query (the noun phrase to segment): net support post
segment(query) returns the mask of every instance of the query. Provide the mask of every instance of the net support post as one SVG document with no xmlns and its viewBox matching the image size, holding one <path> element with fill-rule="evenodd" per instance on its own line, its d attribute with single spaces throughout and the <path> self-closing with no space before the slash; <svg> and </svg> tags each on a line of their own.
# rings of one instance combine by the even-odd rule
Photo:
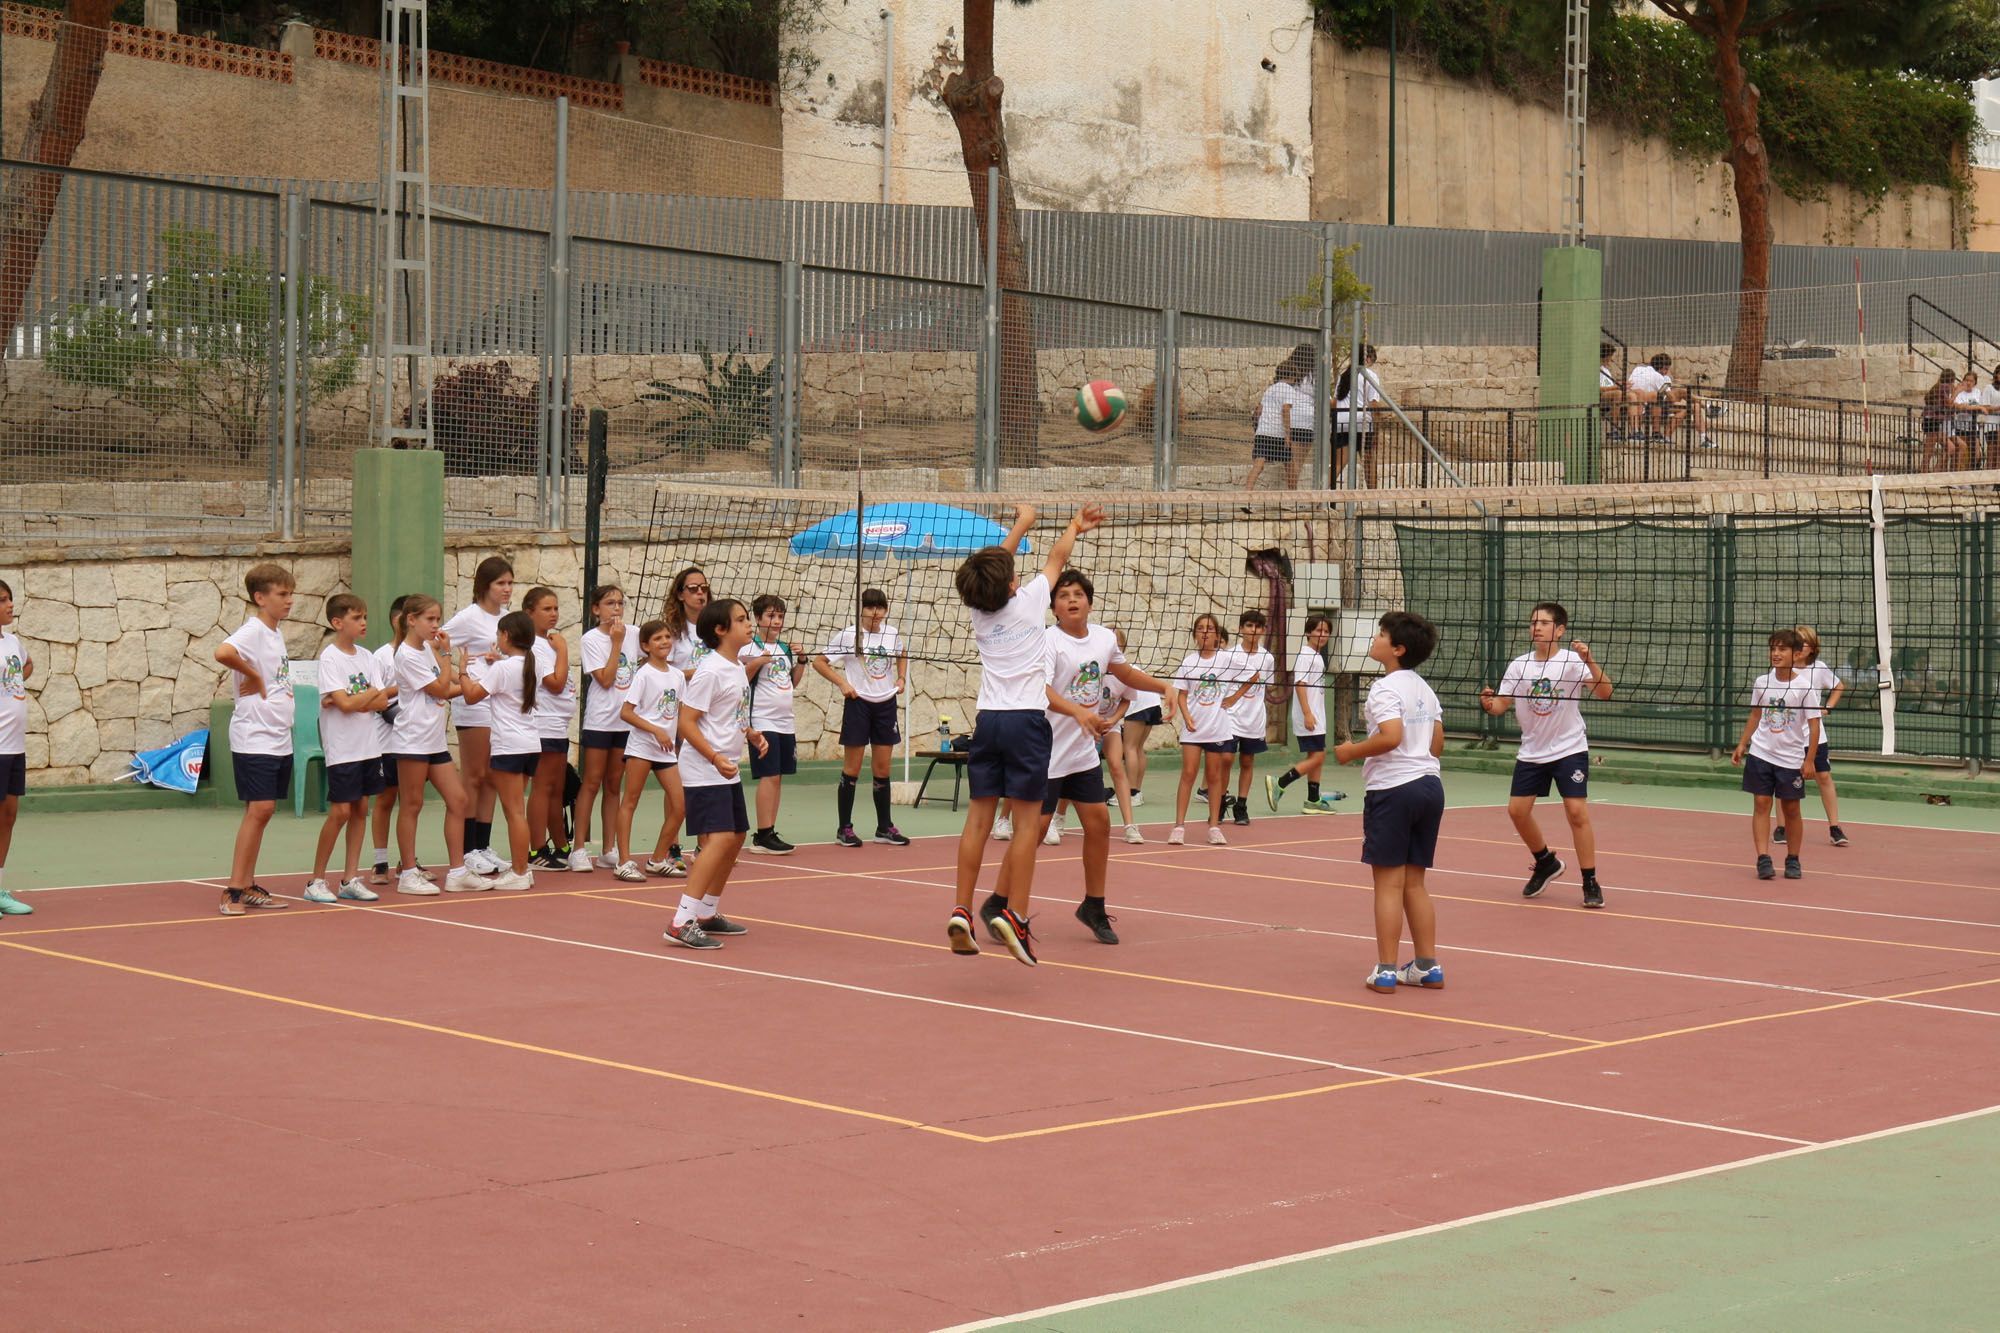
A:
<svg viewBox="0 0 2000 1333">
<path fill-rule="evenodd" d="M 1875 617 L 1882 755 L 1896 754 L 1897 688 L 1894 667 L 1894 640 L 1891 617 L 1892 609 L 1886 552 L 1885 525 L 1881 478 L 1879 474 L 1872 477 L 1869 495 L 1872 587 Z"/>
<path fill-rule="evenodd" d="M 444 454 L 438 450 L 365 448 L 354 453 L 352 549 L 352 587 L 372 611 L 364 643 L 373 648 L 386 641 L 391 631 L 388 607 L 397 595 L 415 591 L 441 598 L 444 591 L 443 542 L 445 494 Z"/>
<path fill-rule="evenodd" d="M 300 288 L 304 281 L 304 232 L 307 216 L 306 197 L 299 192 L 290 192 L 284 198 L 284 247 L 281 289 L 283 296 L 282 484 L 280 490 L 280 534 L 286 541 L 296 537 L 300 467 L 300 350 L 303 339 L 300 309 Z"/>
<path fill-rule="evenodd" d="M 565 471 L 570 448 L 570 359 L 569 337 L 570 271 L 568 199 L 569 167 L 569 98 L 557 97 L 554 112 L 554 168 L 548 248 L 548 304 L 550 324 L 546 354 L 547 378 L 545 382 L 544 525 L 551 532 L 565 528 Z"/>
<path fill-rule="evenodd" d="M 1322 285 L 1317 336 L 1315 341 L 1313 450 L 1310 475 L 1312 488 L 1331 483 L 1331 413 L 1336 313 L 1334 297 L 1336 262 L 1334 237 L 1331 225 L 1323 225 L 1321 231 L 1322 261 Z"/>
<path fill-rule="evenodd" d="M 802 267 L 797 261 L 787 260 L 780 267 L 779 345 L 776 352 L 777 368 L 774 384 L 772 447 L 772 480 L 778 487 L 797 488 L 801 479 L 801 454 L 798 411 L 802 356 Z"/>
<path fill-rule="evenodd" d="M 999 433 L 1001 384 L 1001 323 L 999 275 L 999 172 L 997 166 L 988 166 L 986 183 L 984 279 L 984 322 L 982 332 L 983 375 L 980 390 L 982 405 L 975 471 L 975 487 L 989 492 L 999 486 Z"/>
<path fill-rule="evenodd" d="M 1154 487 L 1160 490 L 1173 490 L 1177 465 L 1176 425 L 1178 414 L 1178 391 L 1177 374 L 1179 343 L 1179 310 L 1169 307 L 1160 312 L 1160 342 L 1156 351 L 1154 433 Z"/>
<path fill-rule="evenodd" d="M 1542 316 L 1540 321 L 1537 456 L 1544 463 L 1560 463 L 1566 483 L 1592 483 L 1600 478 L 1600 451 L 1593 425 L 1596 414 L 1591 410 L 1597 402 L 1598 341 L 1601 336 L 1603 261 L 1600 251 L 1580 244 L 1544 249 L 1542 257 Z"/>
</svg>

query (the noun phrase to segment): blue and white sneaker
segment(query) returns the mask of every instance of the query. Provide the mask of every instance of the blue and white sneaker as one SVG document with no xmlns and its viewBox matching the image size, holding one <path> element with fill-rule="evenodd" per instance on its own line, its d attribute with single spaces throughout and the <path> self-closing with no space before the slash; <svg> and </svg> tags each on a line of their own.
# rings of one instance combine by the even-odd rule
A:
<svg viewBox="0 0 2000 1333">
<path fill-rule="evenodd" d="M 336 896 L 323 878 L 315 878 L 308 883 L 302 894 L 305 901 L 320 904 L 328 904 L 336 902 Z"/>
<path fill-rule="evenodd" d="M 1392 965 L 1376 965 L 1369 973 L 1364 983 L 1369 990 L 1381 993 L 1394 993 L 1398 984 L 1398 970 Z"/>
<path fill-rule="evenodd" d="M 1444 974 L 1441 964 L 1435 963 L 1428 968 L 1420 968 L 1416 962 L 1411 961 L 1396 972 L 1398 982 L 1402 985 L 1432 989 L 1441 989 L 1444 985 Z"/>
</svg>

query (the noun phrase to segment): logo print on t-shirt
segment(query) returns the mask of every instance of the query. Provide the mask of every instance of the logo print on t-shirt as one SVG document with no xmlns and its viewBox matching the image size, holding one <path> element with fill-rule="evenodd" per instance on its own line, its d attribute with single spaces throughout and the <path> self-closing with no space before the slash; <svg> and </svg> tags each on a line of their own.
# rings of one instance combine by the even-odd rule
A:
<svg viewBox="0 0 2000 1333">
<path fill-rule="evenodd" d="M 1788 728 L 1793 710 L 1788 703 L 1781 701 L 1769 701 L 1764 704 L 1764 724 L 1767 730 L 1780 733 Z"/>
<path fill-rule="evenodd" d="M 286 695 L 292 695 L 291 662 L 288 653 L 281 653 L 278 667 L 273 684 L 277 687 Z"/>
<path fill-rule="evenodd" d="M 1102 675 L 1100 665 L 1092 659 L 1081 664 L 1064 690 L 1066 697 L 1082 705 L 1093 705 L 1103 696 Z"/>
<path fill-rule="evenodd" d="M 659 702 L 657 716 L 658 720 L 663 722 L 677 715 L 679 702 L 677 692 L 670 688 L 663 693 Z"/>
<path fill-rule="evenodd" d="M 1534 716 L 1543 717 L 1550 715 L 1557 705 L 1554 684 L 1549 677 L 1543 676 L 1535 679 L 1531 684 L 1529 692 L 1529 703 L 1530 711 Z"/>
<path fill-rule="evenodd" d="M 1194 694 L 1194 702 L 1199 705 L 1212 705 L 1219 701 L 1222 693 L 1219 675 L 1209 672 L 1198 676 Z"/>
<path fill-rule="evenodd" d="M 352 696 L 367 693 L 372 687 L 365 672 L 355 671 L 350 673 L 346 683 L 347 692 Z"/>
<path fill-rule="evenodd" d="M 634 660 L 626 655 L 621 651 L 617 658 L 617 667 L 614 677 L 614 688 L 622 690 L 630 687 L 635 666 Z"/>
<path fill-rule="evenodd" d="M 18 700 L 25 699 L 26 695 L 24 680 L 22 658 L 16 654 L 9 654 L 4 663 L 0 665 L 0 690 Z"/>
<path fill-rule="evenodd" d="M 892 660 L 886 648 L 881 645 L 870 645 L 863 651 L 865 675 L 871 680 L 882 680 L 887 678 L 890 672 Z"/>
</svg>

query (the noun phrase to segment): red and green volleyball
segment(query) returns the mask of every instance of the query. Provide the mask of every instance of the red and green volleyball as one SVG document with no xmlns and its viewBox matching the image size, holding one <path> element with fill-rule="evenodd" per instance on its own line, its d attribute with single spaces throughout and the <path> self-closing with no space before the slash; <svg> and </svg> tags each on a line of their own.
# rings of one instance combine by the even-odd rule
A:
<svg viewBox="0 0 2000 1333">
<path fill-rule="evenodd" d="M 1127 402 L 1122 390 L 1112 381 L 1099 379 L 1091 381 L 1079 389 L 1076 396 L 1077 421 L 1089 431 L 1102 431 L 1114 425 L 1126 410 Z"/>
</svg>

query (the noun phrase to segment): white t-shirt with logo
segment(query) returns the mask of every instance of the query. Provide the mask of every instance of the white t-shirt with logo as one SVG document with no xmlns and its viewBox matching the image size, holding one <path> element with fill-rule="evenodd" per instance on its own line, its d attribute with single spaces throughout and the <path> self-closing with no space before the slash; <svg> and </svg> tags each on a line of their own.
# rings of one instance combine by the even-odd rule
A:
<svg viewBox="0 0 2000 1333">
<path fill-rule="evenodd" d="M 672 665 L 680 669 L 685 676 L 690 675 L 699 662 L 713 651 L 700 639 L 695 623 L 689 622 L 674 641 L 669 658 Z"/>
<path fill-rule="evenodd" d="M 757 660 L 768 659 L 752 682 L 752 726 L 761 732 L 788 735 L 795 734 L 796 724 L 794 694 L 797 658 L 790 645 L 781 640 L 768 644 L 754 640 L 739 652 L 739 661 L 746 669 Z"/>
<path fill-rule="evenodd" d="M 1544 661 L 1531 651 L 1514 658 L 1503 674 L 1498 693 L 1512 701 L 1521 733 L 1518 760 L 1524 763 L 1546 763 L 1576 755 L 1588 749 L 1587 735 L 1579 699 L 1593 677 L 1593 671 L 1573 650 L 1563 648 Z"/>
<path fill-rule="evenodd" d="M 1267 691 L 1273 680 L 1275 665 L 1273 654 L 1261 647 L 1253 653 L 1247 652 L 1238 644 L 1225 651 L 1233 656 L 1234 680 L 1230 687 L 1232 692 L 1246 680 L 1255 682 L 1231 709 L 1231 734 L 1235 739 L 1262 738 L 1266 735 L 1267 715 Z"/>
<path fill-rule="evenodd" d="M 1301 422 L 1301 386 L 1280 379 L 1269 385 L 1261 397 L 1255 432 L 1257 436 L 1284 440 L 1288 439 L 1284 408 L 1291 406 L 1290 429 L 1310 429 L 1311 399 L 1306 394 L 1304 412 L 1306 420 Z"/>
<path fill-rule="evenodd" d="M 1184 731 L 1179 738 L 1182 743 L 1219 743 L 1232 738 L 1230 715 L 1222 702 L 1236 686 L 1237 678 L 1233 673 L 1233 657 L 1229 649 L 1219 649 L 1206 659 L 1197 650 L 1185 655 L 1175 672 L 1175 679 L 1185 698 L 1187 711 L 1193 723 L 1192 729 Z"/>
<path fill-rule="evenodd" d="M 1046 711 L 1045 691 L 1049 676 L 1046 641 L 1042 633 L 1053 595 L 1047 575 L 1039 573 L 1018 588 L 1005 607 L 991 613 L 971 608 L 970 617 L 982 672 L 976 706 L 979 711 Z"/>
<path fill-rule="evenodd" d="M 856 652 L 856 627 L 851 625 L 836 633 L 827 646 L 824 655 L 841 666 L 845 678 L 862 700 L 879 701 L 896 697 L 896 661 L 904 653 L 899 629 L 885 623 L 881 629 L 873 631 L 861 630 L 860 651 Z"/>
<path fill-rule="evenodd" d="M 292 735 L 294 700 L 289 656 L 282 634 L 254 616 L 225 640 L 260 675 L 265 688 L 263 696 L 236 694 L 229 732 L 232 753 L 251 755 L 290 755 L 293 751 Z M 231 672 L 231 691 L 240 691 L 243 678 Z"/>
<path fill-rule="evenodd" d="M 676 667 L 657 668 L 648 660 L 635 672 L 626 700 L 639 716 L 662 727 L 677 737 L 679 709 L 685 686 L 685 675 Z M 637 727 L 632 727 L 625 752 L 628 759 L 674 763 L 678 758 L 677 745 L 663 747 L 656 736 Z"/>
<path fill-rule="evenodd" d="M 555 670 L 556 654 L 553 644 L 545 638 L 537 637 L 533 645 L 535 671 L 540 679 L 533 709 L 533 715 L 538 735 L 547 738 L 567 739 L 576 706 L 576 693 L 573 664 L 570 676 L 564 679 L 560 689 L 549 689 L 546 684 L 546 677 Z"/>
<path fill-rule="evenodd" d="M 702 710 L 699 731 L 718 755 L 739 760 L 745 750 L 745 734 L 749 724 L 748 676 L 741 664 L 713 652 L 704 657 L 688 680 L 682 700 L 684 707 Z M 682 738 L 680 758 L 683 784 L 693 787 L 734 785 L 741 777 L 727 779 L 686 738 Z"/>
<path fill-rule="evenodd" d="M 449 635 L 453 651 L 464 649 L 469 657 L 480 657 L 493 651 L 497 641 L 497 625 L 506 608 L 490 612 L 475 603 L 462 607 L 441 628 Z M 477 704 L 467 704 L 460 699 L 453 712 L 453 720 L 459 728 L 483 728 L 489 726 L 489 705 L 484 701 Z"/>
<path fill-rule="evenodd" d="M 1114 710 L 1117 700 L 1107 690 L 1113 683 L 1108 674 L 1110 667 L 1126 661 L 1111 630 L 1090 624 L 1081 638 L 1072 636 L 1059 626 L 1049 626 L 1043 631 L 1052 672 L 1048 686 L 1065 699 L 1094 711 L 1111 711 L 1102 707 L 1108 697 Z M 1096 737 L 1071 716 L 1050 709 L 1051 745 L 1048 777 L 1058 778 L 1095 769 L 1101 761 Z"/>
<path fill-rule="evenodd" d="M 590 674 L 584 709 L 583 729 L 597 731 L 624 731 L 628 729 L 620 714 L 635 674 L 643 659 L 639 645 L 638 627 L 626 626 L 622 641 L 617 647 L 618 667 L 609 686 L 599 684 L 594 674 L 611 662 L 614 647 L 603 629 L 594 627 L 583 635 L 580 647 L 584 672 Z"/>
<path fill-rule="evenodd" d="M 487 691 L 485 702 L 489 702 L 490 753 L 497 755 L 539 754 L 541 737 L 538 726 L 539 700 L 543 692 L 538 679 L 535 708 L 525 713 L 521 705 L 525 696 L 524 675 L 524 657 L 512 654 L 489 663 L 482 658 L 471 658 L 466 669 L 467 675 Z M 538 677 L 545 673 L 538 662 L 533 668 Z"/>
<path fill-rule="evenodd" d="M 423 692 L 425 687 L 436 682 L 441 673 L 433 651 L 429 647 L 417 648 L 405 642 L 397 647 L 395 654 L 395 682 L 398 687 L 398 711 L 389 753 L 425 757 L 447 750 L 445 738 L 447 703 Z"/>
<path fill-rule="evenodd" d="M 1364 788 L 1371 792 L 1401 786 L 1424 777 L 1441 775 L 1441 760 L 1431 753 L 1432 734 L 1442 721 L 1442 707 L 1430 685 L 1414 670 L 1403 669 L 1388 673 L 1371 685 L 1364 710 L 1370 738 L 1379 732 L 1386 721 L 1399 718 L 1403 726 L 1402 739 L 1393 750 L 1367 758 L 1363 764 Z"/>
<path fill-rule="evenodd" d="M 382 753 L 382 729 L 376 714 L 348 712 L 326 702 L 338 694 L 361 696 L 384 685 L 380 661 L 374 652 L 360 646 L 352 653 L 343 652 L 336 643 L 327 643 L 318 660 L 317 683 L 322 702 L 319 729 L 325 764 L 329 767 L 358 761 L 378 759 Z"/>
<path fill-rule="evenodd" d="M 1819 714 L 1822 696 L 1803 673 L 1794 673 L 1790 680 L 1779 680 L 1774 671 L 1757 678 L 1752 688 L 1751 707 L 1763 710 L 1748 747 L 1750 753 L 1781 769 L 1800 769 L 1803 765 L 1810 734 L 1810 721 Z"/>
<path fill-rule="evenodd" d="M 1294 736 L 1323 736 L 1326 731 L 1326 717 L 1324 704 L 1325 660 L 1320 653 L 1309 646 L 1302 646 L 1297 653 L 1292 670 L 1294 689 L 1290 705 L 1290 725 Z M 1312 727 L 1307 726 L 1296 692 L 1298 687 L 1304 687 L 1311 695 L 1314 702 Z"/>
<path fill-rule="evenodd" d="M 27 708 L 26 669 L 28 655 L 15 634 L 10 631 L 0 631 L 0 755 L 25 754 L 25 727 Z"/>
<path fill-rule="evenodd" d="M 1841 681 L 1836 671 L 1823 660 L 1817 660 L 1797 673 L 1808 683 L 1820 692 L 1822 702 L 1831 697 L 1834 690 L 1839 687 Z M 1827 743 L 1826 721 L 1827 711 L 1823 706 L 1819 713 L 1821 720 L 1820 742 Z"/>
<path fill-rule="evenodd" d="M 373 714 L 372 720 L 377 729 L 379 754 L 388 755 L 396 753 L 394 745 L 394 716 L 399 715 L 402 702 L 400 689 L 396 698 L 392 700 L 390 708 Z M 378 668 L 377 678 L 385 687 L 396 685 L 396 666 L 395 659 L 398 643 L 392 639 L 371 651 Z"/>
</svg>

